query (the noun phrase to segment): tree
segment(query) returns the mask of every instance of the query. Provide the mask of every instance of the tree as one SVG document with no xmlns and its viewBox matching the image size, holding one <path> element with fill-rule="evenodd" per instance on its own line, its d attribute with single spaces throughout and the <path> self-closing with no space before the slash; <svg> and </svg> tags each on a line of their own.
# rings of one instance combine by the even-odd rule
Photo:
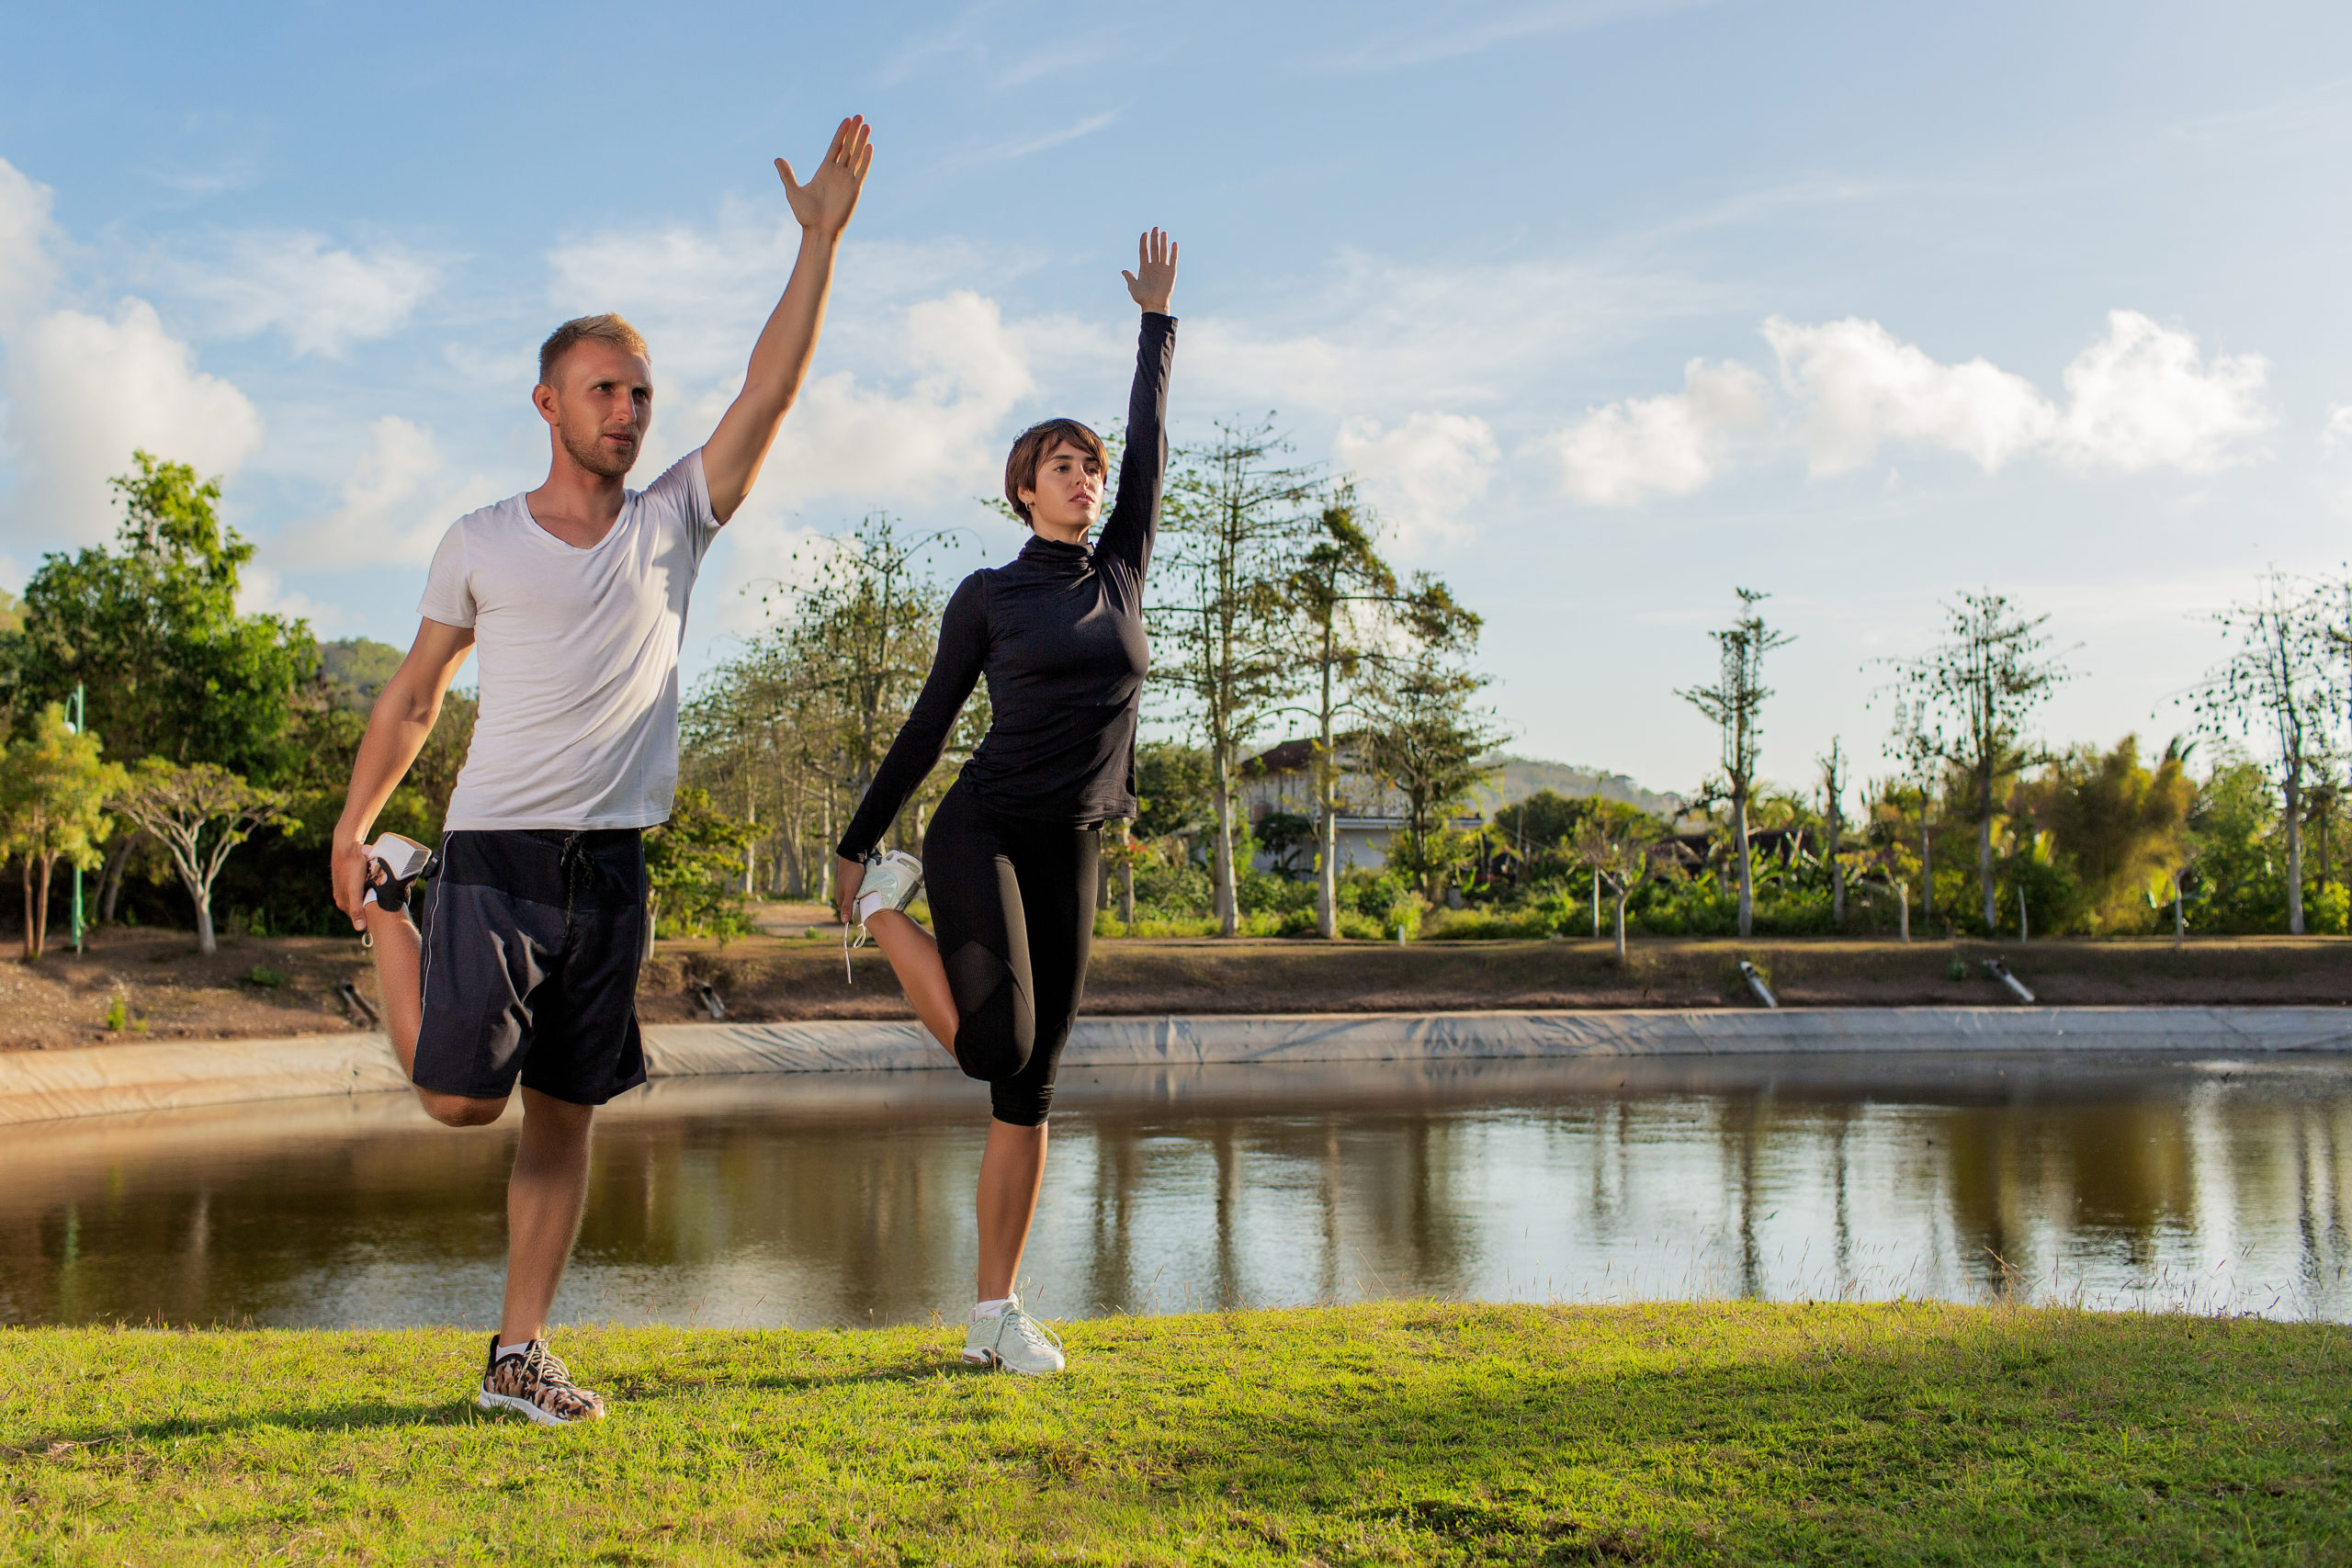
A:
<svg viewBox="0 0 2352 1568">
<path fill-rule="evenodd" d="M 1825 860 L 1829 869 L 1832 889 L 1832 919 L 1841 931 L 1845 922 L 1847 896 L 1846 867 L 1840 857 L 1844 822 L 1844 796 L 1847 786 L 1846 763 L 1840 740 L 1834 738 L 1830 752 L 1819 759 L 1826 829 Z"/>
<path fill-rule="evenodd" d="M 1967 777 L 1977 831 L 1982 917 L 1987 932 L 1998 928 L 1992 834 L 2005 781 L 2046 757 L 2024 739 L 2023 728 L 2033 709 L 2071 675 L 2061 661 L 2045 656 L 2050 640 L 2042 629 L 2049 616 L 2026 617 L 1999 594 L 1988 591 L 1962 594 L 1947 607 L 1947 639 L 1916 660 L 1895 661 L 1898 683 L 1911 699 L 1912 728 L 1923 761 L 1929 757 L 1951 764 Z"/>
<path fill-rule="evenodd" d="M 1275 461 L 1288 448 L 1272 435 L 1270 423 L 1241 430 L 1220 424 L 1215 440 L 1204 447 L 1182 450 L 1166 492 L 1159 581 L 1175 591 L 1153 611 L 1172 620 L 1176 658 L 1155 663 L 1153 680 L 1181 695 L 1207 746 L 1213 819 L 1212 871 L 1215 908 L 1223 935 L 1237 934 L 1239 916 L 1234 857 L 1233 795 L 1240 749 L 1297 685 L 1302 671 L 1286 587 L 1316 519 L 1304 511 L 1317 492 L 1313 471 Z"/>
<path fill-rule="evenodd" d="M 179 762 L 209 761 L 276 781 L 300 761 L 287 733 L 295 693 L 319 665 L 316 645 L 302 620 L 238 613 L 235 601 L 242 571 L 254 547 L 218 522 L 219 482 L 199 482 L 191 467 L 161 461 L 143 450 L 135 454 L 136 471 L 112 480 L 126 512 L 114 547 L 46 556 L 26 587 L 22 632 L 0 636 L 0 659 L 15 686 L 20 714 L 87 685 L 89 721 L 109 756 L 125 760 L 153 754 Z"/>
<path fill-rule="evenodd" d="M 1573 842 L 1573 852 L 1578 863 L 1592 871 L 1596 887 L 1606 884 L 1613 899 L 1615 954 L 1621 966 L 1626 960 L 1625 910 L 1631 895 L 1655 875 L 1662 856 L 1640 823 L 1613 814 L 1597 813 L 1589 817 Z"/>
<path fill-rule="evenodd" d="M 1772 693 L 1762 683 L 1761 670 L 1764 655 L 1793 639 L 1790 636 L 1770 629 L 1755 607 L 1768 594 L 1739 587 L 1740 612 L 1730 627 L 1710 634 L 1718 644 L 1720 669 L 1715 686 L 1677 691 L 1720 727 L 1724 790 L 1731 807 L 1738 879 L 1737 924 L 1741 938 L 1750 937 L 1753 931 L 1753 882 L 1748 813 L 1760 745 L 1760 708 Z"/>
<path fill-rule="evenodd" d="M 1864 879 L 1875 874 L 1895 892 L 1899 902 L 1900 939 L 1906 943 L 1910 942 L 1909 893 L 1911 879 L 1920 870 L 1921 863 L 1904 840 L 1901 806 L 1894 799 L 1901 786 L 1891 783 L 1881 791 L 1881 801 L 1872 813 L 1869 834 L 1860 846 L 1843 852 L 1845 864 Z"/>
<path fill-rule="evenodd" d="M 49 703 L 34 720 L 29 733 L 9 745 L 0 764 L 0 842 L 21 862 L 25 916 L 22 956 L 30 963 L 44 953 L 48 900 L 52 872 L 61 857 L 86 871 L 101 862 L 97 845 L 112 829 L 104 805 L 120 783 L 120 768 L 101 760 L 102 744 L 95 735 L 74 733 L 60 703 Z"/>
<path fill-rule="evenodd" d="M 1483 759 L 1507 737 L 1490 716 L 1472 704 L 1488 680 L 1433 652 L 1386 673 L 1379 692 L 1365 694 L 1370 720 L 1360 739 L 1365 766 L 1404 798 L 1406 826 L 1389 848 L 1388 862 L 1396 870 L 1421 880 L 1424 896 L 1435 901 L 1453 859 L 1448 820 L 1495 772 Z"/>
<path fill-rule="evenodd" d="M 114 802 L 116 808 L 162 843 L 194 905 L 199 950 L 208 956 L 218 952 L 210 906 L 213 886 L 229 853 L 262 825 L 274 822 L 286 831 L 300 826 L 285 813 L 287 797 L 280 792 L 254 786 L 239 774 L 209 762 L 182 766 L 161 757 L 147 757 L 130 772 Z"/>
<path fill-rule="evenodd" d="M 743 928 L 739 878 L 744 851 L 761 836 L 757 825 L 723 816 L 702 789 L 687 785 L 678 790 L 669 819 L 645 835 L 644 851 L 649 892 L 644 954 L 651 956 L 657 927 L 666 920 L 672 934 L 733 934 Z"/>
<path fill-rule="evenodd" d="M 2302 823 L 2306 778 L 2342 703 L 2331 652 L 2332 594 L 2298 586 L 2281 573 L 2267 575 L 2256 597 L 2217 613 L 2215 620 L 2238 639 L 2231 658 L 2207 676 L 2189 699 L 2201 727 L 2216 735 L 2267 739 L 2276 761 L 2284 800 L 2287 921 L 2291 934 L 2304 934 Z"/>
<path fill-rule="evenodd" d="M 1477 633 L 1480 618 L 1455 604 L 1445 584 L 1421 573 L 1405 586 L 1380 555 L 1351 487 L 1343 484 L 1317 519 L 1320 536 L 1288 580 L 1288 595 L 1306 634 L 1315 697 L 1317 812 L 1315 851 L 1318 879 L 1317 910 L 1318 933 L 1329 940 L 1338 935 L 1338 722 L 1340 713 L 1353 707 L 1351 691 L 1361 673 L 1378 671 L 1397 656 L 1397 633 L 1424 648 L 1446 648 Z"/>
<path fill-rule="evenodd" d="M 2136 736 L 2126 736 L 2111 752 L 2080 746 L 2054 758 L 2040 776 L 2018 789 L 2016 807 L 2052 837 L 2057 857 L 2078 883 L 2092 929 L 2106 932 L 2144 920 L 2146 894 L 2153 883 L 2166 885 L 2185 857 L 2184 836 L 2197 787 L 2185 770 L 2185 750 L 2176 739 L 2153 771 L 2140 762 Z M 2054 916 L 2037 919 L 2055 931 Z"/>
</svg>

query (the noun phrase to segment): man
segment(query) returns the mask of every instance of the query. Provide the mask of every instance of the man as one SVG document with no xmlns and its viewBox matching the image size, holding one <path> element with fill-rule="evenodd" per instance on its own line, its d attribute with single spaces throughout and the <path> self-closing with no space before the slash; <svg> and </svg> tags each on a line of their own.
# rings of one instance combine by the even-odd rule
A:
<svg viewBox="0 0 2352 1568">
<path fill-rule="evenodd" d="M 508 1194 L 509 1255 L 501 1331 L 493 1338 L 476 1402 L 550 1425 L 603 1417 L 603 1399 L 576 1384 L 545 1344 L 545 1322 L 581 1220 L 593 1108 L 646 1080 L 634 997 L 646 919 L 641 831 L 668 818 L 678 771 L 678 658 L 692 583 L 715 534 L 741 507 L 804 379 L 820 333 L 838 243 L 873 158 L 867 125 L 856 116 L 842 123 L 820 167 L 805 185 L 775 160 L 802 240 L 790 282 L 754 345 L 743 389 L 707 442 L 639 492 L 624 487 L 650 424 L 652 391 L 645 343 L 625 321 L 609 314 L 567 321 L 544 344 L 533 401 L 550 430 L 551 468 L 540 488 L 459 519 L 435 551 L 413 647 L 376 703 L 334 840 L 335 902 L 372 942 L 391 1042 L 428 1114 L 454 1127 L 498 1120 L 520 1078 L 525 1120 Z M 421 938 L 404 908 L 428 858 L 424 847 L 389 834 L 371 851 L 366 834 L 431 731 L 445 693 L 470 649 L 479 652 L 480 720 L 450 807 Z"/>
</svg>

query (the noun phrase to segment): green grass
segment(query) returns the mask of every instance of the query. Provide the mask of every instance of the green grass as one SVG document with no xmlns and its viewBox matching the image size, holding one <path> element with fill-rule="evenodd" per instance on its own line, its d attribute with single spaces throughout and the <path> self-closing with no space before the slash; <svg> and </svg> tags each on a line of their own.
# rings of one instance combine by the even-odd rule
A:
<svg viewBox="0 0 2352 1568">
<path fill-rule="evenodd" d="M 1712 1304 L 1556 1309 L 1386 1303 L 1338 1309 L 1100 1320 L 1069 1326 L 1072 1371 L 1045 1383 L 965 1371 L 944 1328 L 854 1332 L 571 1331 L 559 1344 L 579 1376 L 615 1397 L 610 1421 L 565 1432 L 477 1416 L 464 1400 L 482 1348 L 477 1335 L 31 1329 L 0 1332 L 0 1557 L 17 1562 L 361 1562 L 1348 1563 L 1369 1562 L 2322 1562 L 2352 1561 L 2351 1330 L 2245 1320 L 1953 1307 Z"/>
</svg>

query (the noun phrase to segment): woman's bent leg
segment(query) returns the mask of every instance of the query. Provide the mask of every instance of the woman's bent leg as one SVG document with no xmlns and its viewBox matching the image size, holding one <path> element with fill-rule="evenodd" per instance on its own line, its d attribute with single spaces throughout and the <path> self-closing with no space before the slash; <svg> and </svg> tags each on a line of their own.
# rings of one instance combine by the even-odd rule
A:
<svg viewBox="0 0 2352 1568">
<path fill-rule="evenodd" d="M 926 1030 L 953 1055 L 959 1020 L 955 999 L 934 938 L 907 915 L 898 910 L 879 910 L 866 919 L 865 927 L 885 955 L 908 998 Z"/>
</svg>

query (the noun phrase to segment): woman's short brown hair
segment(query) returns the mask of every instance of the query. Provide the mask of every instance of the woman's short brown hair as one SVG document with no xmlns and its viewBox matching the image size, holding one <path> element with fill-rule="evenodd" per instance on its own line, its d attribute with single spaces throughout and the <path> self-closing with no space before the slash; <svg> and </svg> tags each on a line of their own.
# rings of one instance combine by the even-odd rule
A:
<svg viewBox="0 0 2352 1568">
<path fill-rule="evenodd" d="M 1004 489 L 1007 501 L 1023 522 L 1035 525 L 1027 505 L 1019 498 L 1021 490 L 1035 488 L 1037 468 L 1046 457 L 1065 442 L 1091 456 L 1107 475 L 1108 464 L 1107 449 L 1102 438 L 1087 425 L 1069 418 L 1055 418 L 1034 425 L 1018 436 L 1007 459 Z"/>
</svg>

